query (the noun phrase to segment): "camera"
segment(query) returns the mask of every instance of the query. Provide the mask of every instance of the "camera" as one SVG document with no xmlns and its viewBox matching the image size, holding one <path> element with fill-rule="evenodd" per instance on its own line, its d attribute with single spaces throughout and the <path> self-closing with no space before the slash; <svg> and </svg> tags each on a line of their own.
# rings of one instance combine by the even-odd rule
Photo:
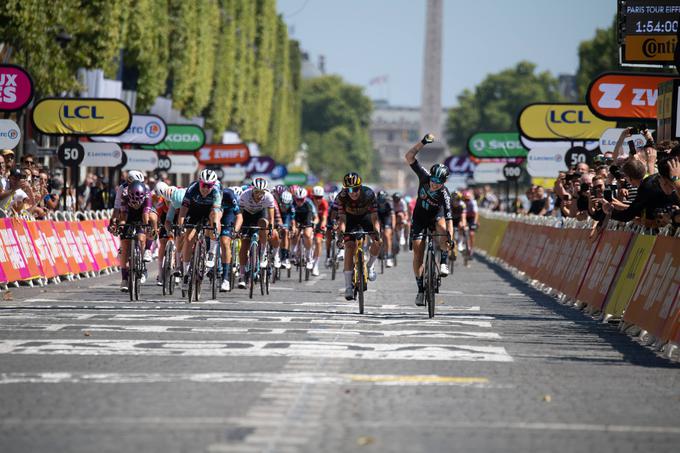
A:
<svg viewBox="0 0 680 453">
<path fill-rule="evenodd" d="M 617 180 L 622 178 L 622 174 L 620 170 L 620 167 L 616 165 L 612 165 L 609 167 L 609 171 L 614 178 L 617 179 Z"/>
<path fill-rule="evenodd" d="M 603 197 L 606 201 L 611 202 L 612 202 L 613 196 L 613 192 L 611 188 L 607 189 L 606 188 L 603 192 Z"/>
</svg>

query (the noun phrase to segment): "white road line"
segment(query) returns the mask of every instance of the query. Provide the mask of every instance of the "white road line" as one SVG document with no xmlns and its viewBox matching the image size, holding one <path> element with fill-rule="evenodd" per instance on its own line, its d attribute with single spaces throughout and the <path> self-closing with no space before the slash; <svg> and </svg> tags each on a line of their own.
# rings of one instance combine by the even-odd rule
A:
<svg viewBox="0 0 680 453">
<path fill-rule="evenodd" d="M 243 334 L 254 335 L 287 335 L 300 334 L 325 337 L 332 336 L 347 336 L 371 338 L 385 338 L 390 337 L 455 339 L 459 338 L 496 340 L 502 337 L 498 334 L 493 332 L 453 331 L 439 332 L 411 330 L 399 330 L 381 331 L 377 330 L 323 329 L 270 328 L 254 327 L 188 327 L 172 325 L 144 325 L 110 324 L 0 324 L 0 330 L 7 331 L 80 332 L 117 332 L 140 333 L 169 333 L 173 334 L 202 333 Z"/>
<path fill-rule="evenodd" d="M 357 344 L 353 343 L 277 341 L 177 341 L 100 340 L 30 339 L 28 340 L 8 340 L 0 341 L 0 354 L 45 355 L 86 355 L 103 356 L 120 355 L 127 356 L 254 357 L 303 357 L 349 359 L 385 360 L 478 361 L 513 362 L 512 358 L 502 346 L 402 344 Z"/>
</svg>

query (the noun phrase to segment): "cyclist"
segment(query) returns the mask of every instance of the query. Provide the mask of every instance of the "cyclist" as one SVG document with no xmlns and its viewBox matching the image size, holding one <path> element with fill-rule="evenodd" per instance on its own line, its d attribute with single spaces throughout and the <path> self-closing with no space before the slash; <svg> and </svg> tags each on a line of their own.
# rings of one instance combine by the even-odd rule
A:
<svg viewBox="0 0 680 453">
<path fill-rule="evenodd" d="M 248 227 L 260 226 L 259 235 L 258 233 L 261 253 L 260 259 L 261 267 L 267 267 L 267 257 L 264 252 L 267 239 L 267 226 L 275 224 L 275 210 L 274 206 L 275 202 L 273 195 L 267 190 L 268 186 L 266 179 L 257 176 L 252 182 L 252 186 L 243 192 L 239 200 L 239 206 L 242 212 L 243 219 L 242 234 L 242 243 L 239 256 L 240 266 L 240 273 L 238 282 L 238 286 L 241 290 L 246 288 L 246 283 L 244 279 L 246 275 L 246 267 L 252 232 L 253 230 Z M 274 230 L 272 233 L 272 243 L 275 249 L 279 246 L 278 234 Z"/>
<path fill-rule="evenodd" d="M 314 225 L 318 222 L 318 216 L 315 204 L 309 199 L 307 190 L 303 187 L 298 187 L 293 196 L 295 207 L 294 225 L 297 233 L 296 238 L 296 247 L 303 247 L 302 253 L 305 254 L 307 261 L 306 268 L 312 270 L 314 265 L 313 230 Z M 301 263 L 296 264 L 301 265 Z"/>
<path fill-rule="evenodd" d="M 109 231 L 114 232 L 117 230 L 116 226 L 119 222 L 120 218 L 120 213 L 123 199 L 127 194 L 127 190 L 129 185 L 136 181 L 144 183 L 145 176 L 142 172 L 135 170 L 130 170 L 127 175 L 124 181 L 117 187 L 114 202 L 114 208 L 111 219 L 111 222 L 109 226 Z"/>
<path fill-rule="evenodd" d="M 243 218 L 240 210 L 238 198 L 231 188 L 224 188 L 222 194 L 222 204 L 221 231 L 220 235 L 221 253 L 222 281 L 220 287 L 220 292 L 225 292 L 230 290 L 230 279 L 232 270 L 231 261 L 231 242 L 234 234 L 239 232 L 243 222 Z"/>
<path fill-rule="evenodd" d="M 158 247 L 158 252 L 160 257 L 163 257 L 168 238 L 167 230 L 163 226 L 167 219 L 169 204 L 164 197 L 164 193 L 168 190 L 169 186 L 164 181 L 158 181 L 154 187 L 152 201 L 153 210 L 157 216 L 157 224 L 161 226 L 157 228 L 159 242 Z M 156 281 L 157 286 L 162 286 L 161 274 L 162 276 L 163 259 L 158 259 L 158 275 Z M 148 243 L 147 245 L 147 252 L 148 250 Z"/>
<path fill-rule="evenodd" d="M 319 276 L 319 262 L 323 241 L 326 234 L 329 208 L 328 202 L 324 199 L 325 193 L 323 186 L 315 186 L 313 189 L 313 196 L 312 200 L 316 208 L 318 219 L 315 226 L 314 247 L 314 260 L 312 272 L 312 276 Z"/>
<path fill-rule="evenodd" d="M 281 249 L 280 250 L 280 257 L 282 264 L 286 269 L 290 269 L 291 265 L 289 257 L 289 250 L 291 238 L 291 229 L 293 226 L 293 222 L 295 215 L 295 207 L 292 194 L 286 190 L 279 195 L 279 208 L 281 215 L 281 221 L 278 227 L 280 234 Z"/>
<path fill-rule="evenodd" d="M 168 237 L 174 237 L 174 232 L 172 226 L 178 223 L 179 212 L 181 209 L 183 200 L 186 193 L 187 188 L 178 188 L 174 186 L 169 186 L 164 192 L 163 197 L 168 205 L 168 213 L 167 213 L 164 225 Z M 182 273 L 181 258 L 181 252 L 183 245 L 183 235 L 179 235 L 179 237 L 175 238 L 178 257 L 176 261 L 178 267 L 175 269 L 174 274 L 176 277 L 180 277 Z"/>
<path fill-rule="evenodd" d="M 473 254 L 475 231 L 477 230 L 478 226 L 479 215 L 477 202 L 473 196 L 472 191 L 468 189 L 463 192 L 463 197 L 466 207 L 466 220 L 469 230 L 469 248 L 470 258 L 472 258 Z"/>
<path fill-rule="evenodd" d="M 222 201 L 222 191 L 216 174 L 213 170 L 205 169 L 200 173 L 199 181 L 192 183 L 187 189 L 184 196 L 178 219 L 178 225 L 182 226 L 186 224 L 199 226 L 207 220 L 211 228 L 215 228 L 217 235 L 210 231 L 210 247 L 205 261 L 206 268 L 213 268 L 218 244 L 217 237 L 220 233 Z M 183 233 L 182 263 L 184 276 L 182 286 L 183 291 L 188 288 L 189 278 L 188 271 L 196 237 L 196 229 L 192 229 Z"/>
<path fill-rule="evenodd" d="M 134 223 L 148 225 L 152 205 L 151 196 L 147 190 L 143 182 L 135 181 L 126 187 L 125 193 L 122 196 L 120 207 L 120 220 L 119 225 L 122 226 L 128 223 Z M 130 245 L 130 240 L 123 240 L 121 246 L 121 257 L 120 261 L 122 270 L 121 292 L 126 292 L 129 290 L 127 283 L 129 271 L 128 257 Z M 136 232 L 141 253 L 144 252 L 146 241 L 146 232 L 138 228 Z M 146 278 L 144 273 L 140 279 L 140 283 L 144 283 Z"/>
<path fill-rule="evenodd" d="M 379 253 L 381 244 L 380 237 L 380 223 L 377 212 L 377 200 L 374 192 L 370 187 L 363 185 L 361 177 L 356 172 L 350 172 L 343 177 L 343 189 L 336 198 L 339 217 L 338 232 L 344 236 L 338 242 L 340 246 L 346 246 L 344 265 L 345 287 L 345 300 L 352 300 L 354 296 L 352 283 L 354 260 L 354 254 L 356 242 L 352 236 L 345 236 L 345 232 L 350 232 L 362 230 L 370 234 L 374 240 L 369 249 L 370 255 L 367 265 L 368 269 L 368 277 L 369 281 L 375 281 L 377 277 L 374 267 L 374 263 Z"/>
<path fill-rule="evenodd" d="M 464 201 L 463 201 L 461 192 L 456 191 L 451 194 L 451 208 L 453 227 L 458 239 L 458 247 L 454 247 L 454 261 L 458 249 L 464 250 L 463 242 L 465 239 L 464 232 L 467 228 L 466 215 L 466 206 Z"/>
<path fill-rule="evenodd" d="M 432 166 L 429 172 L 421 166 L 416 157 L 419 151 L 434 140 L 433 134 L 427 134 L 407 152 L 405 157 L 406 161 L 419 178 L 419 184 L 417 198 L 413 212 L 411 232 L 414 252 L 413 265 L 418 291 L 415 301 L 416 305 L 420 306 L 424 305 L 423 262 L 425 247 L 424 236 L 429 229 L 443 235 L 438 238 L 441 251 L 440 273 L 443 278 L 449 274 L 448 263 L 448 245 L 453 235 L 450 195 L 444 184 L 448 176 L 448 169 L 442 164 L 436 164 Z"/>
<path fill-rule="evenodd" d="M 392 203 L 395 216 L 395 225 L 394 229 L 395 236 L 394 241 L 398 236 L 400 246 L 404 246 L 406 243 L 406 238 L 409 234 L 409 224 L 410 212 L 407 203 L 400 192 L 395 192 L 392 196 Z"/>
<path fill-rule="evenodd" d="M 386 267 L 391 268 L 394 264 L 393 255 L 392 257 L 393 226 L 395 223 L 395 215 L 391 205 L 388 199 L 388 195 L 386 191 L 382 190 L 377 193 L 377 210 L 383 235 L 383 239 L 385 243 L 384 252 L 386 255 Z"/>
<path fill-rule="evenodd" d="M 338 209 L 336 199 L 338 192 L 333 192 L 328 195 L 329 209 L 326 237 L 326 266 L 327 268 L 331 266 L 331 242 L 333 239 L 334 233 L 337 229 Z M 341 260 L 344 256 L 344 249 L 339 249 L 337 253 L 336 259 Z"/>
</svg>

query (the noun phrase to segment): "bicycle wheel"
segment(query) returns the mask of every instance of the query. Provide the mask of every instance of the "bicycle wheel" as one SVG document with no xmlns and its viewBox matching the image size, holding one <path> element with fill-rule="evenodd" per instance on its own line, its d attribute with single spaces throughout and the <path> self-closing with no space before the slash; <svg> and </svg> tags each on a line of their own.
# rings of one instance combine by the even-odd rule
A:
<svg viewBox="0 0 680 453">
<path fill-rule="evenodd" d="M 135 258 L 136 248 L 136 240 L 132 239 L 130 243 L 130 247 L 128 261 L 128 289 L 130 301 L 134 301 L 134 289 L 136 281 L 136 262 Z"/>
<path fill-rule="evenodd" d="M 359 313 L 364 315 L 364 281 L 365 279 L 364 272 L 363 251 L 359 251 L 357 255 L 357 261 L 355 264 L 355 271 L 356 277 L 355 290 L 357 294 L 359 302 Z"/>
<path fill-rule="evenodd" d="M 306 264 L 303 260 L 303 254 L 301 251 L 301 246 L 298 246 L 298 251 L 299 249 L 297 263 L 299 278 L 299 282 L 301 283 L 302 281 L 303 267 L 306 268 Z"/>
<path fill-rule="evenodd" d="M 335 240 L 333 238 L 331 245 L 331 274 L 332 280 L 335 280 L 336 276 L 336 267 L 337 253 Z"/>
<path fill-rule="evenodd" d="M 236 281 L 236 277 L 238 270 L 238 256 L 239 250 L 238 246 L 235 242 L 235 239 L 232 243 L 232 249 L 231 260 L 230 267 L 231 265 L 230 282 L 230 287 L 229 291 L 231 292 L 234 288 Z"/>
<path fill-rule="evenodd" d="M 163 294 L 164 295 L 172 294 L 172 287 L 174 282 L 173 269 L 172 257 L 174 256 L 174 241 L 168 240 L 166 244 L 165 252 L 163 258 L 162 275 L 161 275 Z"/>
<path fill-rule="evenodd" d="M 207 252 L 206 251 L 206 240 L 202 237 L 198 239 L 199 242 L 197 243 L 199 248 L 196 254 L 195 250 L 195 257 L 196 263 L 194 275 L 195 282 L 194 299 L 195 301 L 199 301 L 200 297 L 203 278 L 205 274 L 205 261 Z"/>
<path fill-rule="evenodd" d="M 254 286 L 258 263 L 257 263 L 259 251 L 259 245 L 257 241 L 252 243 L 250 247 L 249 266 L 248 274 L 249 284 L 249 298 L 252 299 L 253 295 Z"/>
<path fill-rule="evenodd" d="M 427 289 L 428 296 L 427 301 L 428 314 L 429 318 L 433 318 L 435 314 L 435 299 L 437 280 L 436 262 L 433 250 L 428 251 L 428 264 Z"/>
<path fill-rule="evenodd" d="M 137 248 L 135 258 L 136 264 L 136 268 L 137 272 L 136 273 L 134 289 L 135 289 L 134 294 L 136 302 L 139 300 L 140 288 L 141 284 L 140 283 L 141 275 L 143 271 L 143 267 L 144 265 L 142 261 L 142 256 L 140 248 L 138 243 L 136 244 Z"/>
<path fill-rule="evenodd" d="M 266 284 L 265 280 L 267 277 L 267 268 L 263 268 L 265 269 L 259 269 L 259 279 L 261 294 L 263 297 L 265 294 L 265 284 Z M 267 252 L 266 249 L 267 245 L 265 245 L 265 251 L 264 255 L 266 256 Z"/>
</svg>

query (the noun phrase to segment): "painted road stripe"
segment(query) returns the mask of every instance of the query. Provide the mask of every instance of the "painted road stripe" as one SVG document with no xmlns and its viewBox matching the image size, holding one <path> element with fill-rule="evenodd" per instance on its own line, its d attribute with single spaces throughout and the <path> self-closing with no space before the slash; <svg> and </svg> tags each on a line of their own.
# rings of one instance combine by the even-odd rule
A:
<svg viewBox="0 0 680 453">
<path fill-rule="evenodd" d="M 326 342 L 244 341 L 169 341 L 127 340 L 90 340 L 32 339 L 30 340 L 8 340 L 0 341 L 0 354 L 69 355 L 96 355 L 109 356 L 114 355 L 137 356 L 190 356 L 217 357 L 244 356 L 267 357 L 304 357 L 377 360 L 486 361 L 501 362 L 513 362 L 512 358 L 503 347 L 493 346 L 457 345 L 397 344 L 365 344 Z"/>
<path fill-rule="evenodd" d="M 312 373 L 86 373 L 47 372 L 43 373 L 0 373 L 0 385 L 5 384 L 30 383 L 37 384 L 85 383 L 106 384 L 160 383 L 175 382 L 222 383 L 257 382 L 272 384 L 282 383 L 324 385 L 370 384 L 388 386 L 443 385 L 482 387 L 489 383 L 488 378 L 478 377 L 444 376 L 434 375 L 378 375 L 356 374 Z"/>
<path fill-rule="evenodd" d="M 491 339 L 496 340 L 501 338 L 499 334 L 492 332 L 482 332 L 450 331 L 442 332 L 410 330 L 380 331 L 376 330 L 332 329 L 307 329 L 244 327 L 188 327 L 172 325 L 134 325 L 112 324 L 0 324 L 0 330 L 9 331 L 30 331 L 63 332 L 83 331 L 94 332 L 164 333 L 180 334 L 191 333 L 257 334 L 262 335 L 285 335 L 300 334 L 331 337 L 350 336 L 373 338 L 391 337 L 428 338 L 438 338 L 447 339 L 462 338 Z"/>
</svg>

